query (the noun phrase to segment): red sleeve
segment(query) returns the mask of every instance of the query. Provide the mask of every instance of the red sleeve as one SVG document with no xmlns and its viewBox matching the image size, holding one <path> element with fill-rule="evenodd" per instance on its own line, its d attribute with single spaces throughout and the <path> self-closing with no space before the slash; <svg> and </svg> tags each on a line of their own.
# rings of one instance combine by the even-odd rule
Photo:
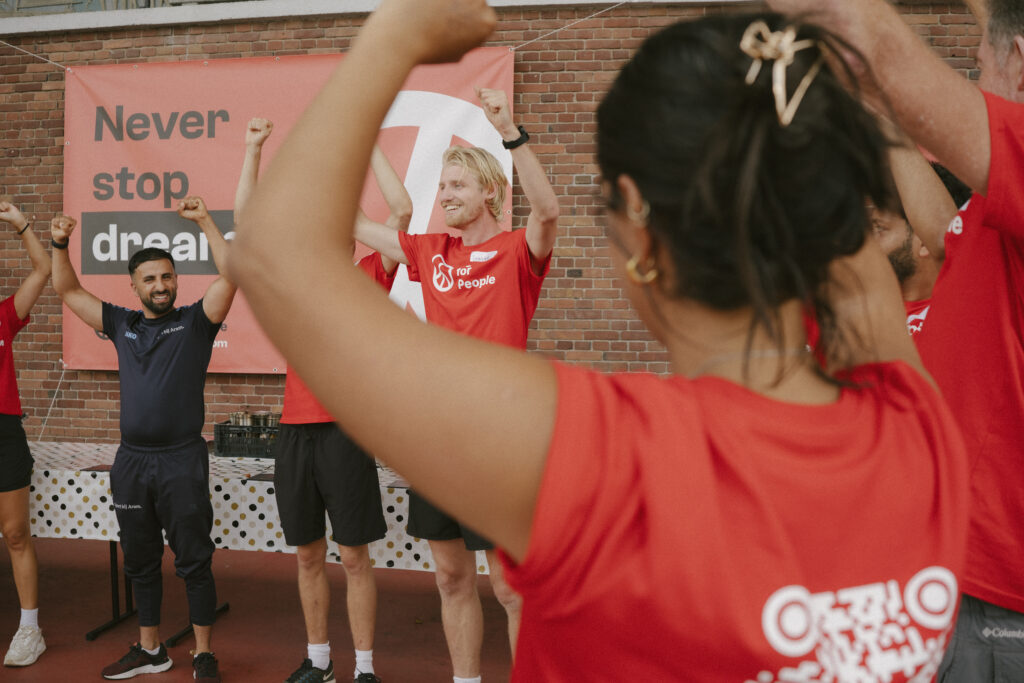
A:
<svg viewBox="0 0 1024 683">
<path fill-rule="evenodd" d="M 602 566 L 608 555 L 616 556 L 628 552 L 643 525 L 642 481 L 630 430 L 611 429 L 611 425 L 628 425 L 642 420 L 620 393 L 614 381 L 595 372 L 554 362 L 558 384 L 558 404 L 555 428 L 537 501 L 528 549 L 522 564 L 516 565 L 504 556 L 509 584 L 536 600 L 555 599 L 567 609 L 572 609 L 570 596 L 587 580 L 590 567 Z"/>
<path fill-rule="evenodd" d="M 526 229 L 516 231 L 520 233 L 519 238 L 519 266 L 522 271 L 530 274 L 531 279 L 542 282 L 549 272 L 553 251 L 552 249 L 544 259 L 540 260 L 541 270 L 539 274 L 534 270 L 533 262 L 533 258 L 526 240 Z"/>
<path fill-rule="evenodd" d="M 357 263 L 357 267 L 363 271 L 373 280 L 384 288 L 389 293 L 394 283 L 394 278 L 397 267 L 390 275 L 384 268 L 382 258 L 378 252 L 374 252 L 364 257 Z"/>
<path fill-rule="evenodd" d="M 29 323 L 30 319 L 30 315 L 26 315 L 23 319 L 18 318 L 12 295 L 0 303 L 0 317 L 5 325 L 8 329 L 7 336 L 12 339 L 17 333 Z"/>
<path fill-rule="evenodd" d="M 409 235 L 407 232 L 398 232 L 400 245 L 405 255 L 408 262 L 407 267 L 409 280 L 415 282 L 421 282 L 418 263 L 418 259 L 420 254 L 418 247 L 421 242 L 418 235 Z"/>
<path fill-rule="evenodd" d="M 1024 105 L 1010 102 L 989 93 L 984 93 L 988 109 L 991 146 L 991 156 L 988 185 L 983 221 L 986 226 L 1011 233 L 1016 237 L 1024 238 L 1024 194 L 1021 190 L 1024 185 Z"/>
</svg>

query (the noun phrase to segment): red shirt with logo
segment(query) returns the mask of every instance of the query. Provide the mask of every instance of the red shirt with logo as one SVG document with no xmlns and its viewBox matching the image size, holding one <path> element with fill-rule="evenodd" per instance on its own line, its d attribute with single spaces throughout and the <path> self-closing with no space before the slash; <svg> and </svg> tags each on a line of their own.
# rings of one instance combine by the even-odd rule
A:
<svg viewBox="0 0 1024 683">
<path fill-rule="evenodd" d="M 967 530 L 966 457 L 960 433 L 939 394 L 921 375 L 902 362 L 860 366 L 846 376 L 861 388 L 844 387 L 836 403 L 812 406 L 776 401 L 718 377 L 692 379 L 638 374 L 606 375 L 557 363 L 558 401 L 555 429 L 537 502 L 529 546 L 521 566 L 505 560 L 507 580 L 525 598 L 512 681 L 699 681 L 703 683 L 791 683 L 795 681 L 930 681 L 939 664 L 955 617 Z"/>
<path fill-rule="evenodd" d="M 333 422 L 333 418 L 313 395 L 297 374 L 288 369 L 286 380 L 282 413 L 280 422 L 286 424 L 307 424 Z M 394 272 L 388 274 L 385 270 L 379 253 L 373 252 L 360 260 L 356 265 L 389 292 L 394 282 Z"/>
<path fill-rule="evenodd" d="M 907 315 L 907 324 L 908 332 L 912 337 L 921 331 L 930 309 L 931 298 L 915 301 L 904 301 Z"/>
<path fill-rule="evenodd" d="M 426 319 L 431 323 L 481 339 L 521 349 L 526 348 L 529 324 L 537 307 L 542 285 L 550 265 L 550 254 L 544 259 L 541 274 L 535 273 L 524 229 L 500 233 L 480 245 L 465 246 L 461 238 L 442 233 L 418 235 L 399 234 L 401 246 L 409 262 L 408 271 L 410 280 L 421 282 Z"/>
<path fill-rule="evenodd" d="M 0 413 L 10 415 L 23 415 L 21 407 L 13 356 L 12 342 L 17 333 L 28 324 L 30 317 L 19 319 L 15 309 L 13 295 L 0 302 Z"/>
<path fill-rule="evenodd" d="M 987 197 L 976 193 L 949 227 L 945 239 L 945 260 L 934 288 L 926 325 L 915 338 L 923 361 L 942 390 L 963 431 L 971 464 L 971 524 L 963 589 L 967 594 L 1015 611 L 1024 612 L 1024 428 L 1024 342 L 1022 338 L 1024 307 L 1024 107 L 986 93 L 992 150 Z"/>
</svg>

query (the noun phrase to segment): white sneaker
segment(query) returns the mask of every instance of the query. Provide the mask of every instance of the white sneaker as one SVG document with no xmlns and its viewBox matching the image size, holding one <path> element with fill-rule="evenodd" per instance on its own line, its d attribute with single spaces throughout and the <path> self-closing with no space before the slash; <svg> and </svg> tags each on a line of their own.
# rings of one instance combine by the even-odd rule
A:
<svg viewBox="0 0 1024 683">
<path fill-rule="evenodd" d="M 4 665 L 14 667 L 28 666 L 34 663 L 45 650 L 46 646 L 41 631 L 37 626 L 24 625 L 19 627 L 13 638 L 9 649 L 4 659 Z"/>
</svg>

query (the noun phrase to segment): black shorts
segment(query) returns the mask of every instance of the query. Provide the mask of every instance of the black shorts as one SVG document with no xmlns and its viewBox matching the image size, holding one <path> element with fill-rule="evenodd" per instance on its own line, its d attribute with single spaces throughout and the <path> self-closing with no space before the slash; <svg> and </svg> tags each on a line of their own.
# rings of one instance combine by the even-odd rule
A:
<svg viewBox="0 0 1024 683">
<path fill-rule="evenodd" d="M 21 416 L 15 415 L 0 414 L 0 492 L 15 491 L 30 485 L 33 462 L 33 458 L 29 449 L 26 435 L 22 426 Z"/>
<path fill-rule="evenodd" d="M 462 538 L 465 543 L 467 550 L 475 551 L 480 550 L 494 550 L 494 544 L 457 520 L 443 512 L 410 489 L 409 494 L 409 506 L 407 532 L 413 537 L 427 540 L 444 541 Z"/>
<path fill-rule="evenodd" d="M 382 505 L 376 463 L 333 423 L 281 424 L 274 446 L 275 468 L 274 485 L 279 513 L 286 542 L 293 546 L 305 545 L 324 537 L 326 532 L 325 510 L 330 519 L 333 541 L 346 546 L 360 546 L 383 538 L 387 531 Z"/>
<path fill-rule="evenodd" d="M 939 670 L 937 681 L 941 683 L 1016 683 L 1024 680 L 1024 614 L 1010 610 L 964 594 L 961 599 L 960 610 L 952 637 Z"/>
</svg>

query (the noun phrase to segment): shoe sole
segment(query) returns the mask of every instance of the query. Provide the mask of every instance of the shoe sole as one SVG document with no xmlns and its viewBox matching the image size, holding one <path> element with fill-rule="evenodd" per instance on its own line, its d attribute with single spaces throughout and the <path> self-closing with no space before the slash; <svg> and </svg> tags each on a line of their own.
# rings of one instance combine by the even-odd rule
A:
<svg viewBox="0 0 1024 683">
<path fill-rule="evenodd" d="M 35 663 L 41 655 L 45 652 L 46 648 L 45 643 L 42 648 L 28 661 L 20 662 L 11 661 L 8 657 L 5 657 L 4 666 L 11 667 L 22 667 L 29 666 Z"/>
<path fill-rule="evenodd" d="M 102 675 L 104 679 L 111 680 L 122 680 L 132 678 L 138 675 L 154 673 L 160 673 L 169 670 L 174 663 L 170 660 L 162 664 L 150 665 L 145 665 L 121 674 Z"/>
</svg>

